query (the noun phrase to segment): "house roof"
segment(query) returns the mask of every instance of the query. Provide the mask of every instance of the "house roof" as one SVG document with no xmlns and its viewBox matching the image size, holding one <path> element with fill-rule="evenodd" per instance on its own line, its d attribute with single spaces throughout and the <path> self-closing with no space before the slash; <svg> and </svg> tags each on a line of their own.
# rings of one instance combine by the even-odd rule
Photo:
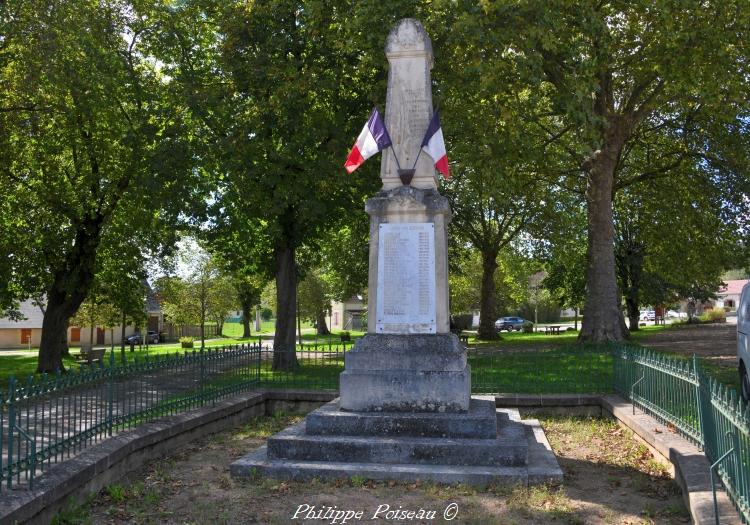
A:
<svg viewBox="0 0 750 525">
<path fill-rule="evenodd" d="M 722 296 L 735 295 L 740 295 L 743 287 L 747 284 L 750 280 L 746 279 L 742 280 L 729 280 L 725 281 L 725 285 L 718 291 L 718 295 Z"/>
<path fill-rule="evenodd" d="M 18 309 L 24 318 L 18 321 L 2 317 L 0 317 L 0 329 L 20 329 L 24 328 L 39 329 L 42 327 L 43 315 L 41 309 L 37 306 L 33 304 L 32 300 L 26 300 L 21 303 Z"/>
</svg>

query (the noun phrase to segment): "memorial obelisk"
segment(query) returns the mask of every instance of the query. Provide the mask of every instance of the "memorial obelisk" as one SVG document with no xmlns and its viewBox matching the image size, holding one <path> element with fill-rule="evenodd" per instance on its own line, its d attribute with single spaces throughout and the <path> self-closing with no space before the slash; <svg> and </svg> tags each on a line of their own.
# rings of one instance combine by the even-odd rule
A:
<svg viewBox="0 0 750 525">
<path fill-rule="evenodd" d="M 444 483 L 532 483 L 562 480 L 562 474 L 537 422 L 521 420 L 516 409 L 496 409 L 494 398 L 470 398 L 470 373 L 465 349 L 448 329 L 447 228 L 451 215 L 447 200 L 438 193 L 435 171 L 429 157 L 419 152 L 432 112 L 430 69 L 432 65 L 431 42 L 419 21 L 405 18 L 395 26 L 386 40 L 386 54 L 390 65 L 385 120 L 394 149 L 385 151 L 381 166 L 382 189 L 366 203 L 370 224 L 368 332 L 345 355 L 345 369 L 340 376 L 340 397 L 315 410 L 302 421 L 269 438 L 267 444 L 231 464 L 230 471 L 235 478 L 265 476 L 294 479 L 363 477 L 369 479 L 428 480 Z"/>
<path fill-rule="evenodd" d="M 447 199 L 439 194 L 435 169 L 429 155 L 420 153 L 422 141 L 433 112 L 430 72 L 433 62 L 431 41 L 420 23 L 412 19 L 403 19 L 395 26 L 388 36 L 385 49 L 389 67 L 385 122 L 393 144 L 391 149 L 384 151 L 381 164 L 382 190 L 365 204 L 370 218 L 370 236 L 368 298 L 368 332 L 345 357 L 345 370 L 340 377 L 341 409 L 355 411 L 415 411 L 424 412 L 467 411 L 470 399 L 470 375 L 464 348 L 449 330 L 449 309 L 447 243 L 447 228 L 451 215 Z"/>
</svg>

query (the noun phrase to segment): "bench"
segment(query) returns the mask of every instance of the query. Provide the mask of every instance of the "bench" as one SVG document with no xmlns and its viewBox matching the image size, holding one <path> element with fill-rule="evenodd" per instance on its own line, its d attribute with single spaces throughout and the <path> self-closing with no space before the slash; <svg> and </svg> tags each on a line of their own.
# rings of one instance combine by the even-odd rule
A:
<svg viewBox="0 0 750 525">
<path fill-rule="evenodd" d="M 468 342 L 469 336 L 467 335 L 460 335 L 458 336 L 461 343 L 468 347 Z"/>
<path fill-rule="evenodd" d="M 553 325 L 551 326 L 545 326 L 545 334 L 560 335 L 562 326 Z"/>
<path fill-rule="evenodd" d="M 90 365 L 97 362 L 102 362 L 106 352 L 106 348 L 81 348 L 80 354 L 74 354 L 74 358 L 79 361 L 84 362 Z"/>
</svg>

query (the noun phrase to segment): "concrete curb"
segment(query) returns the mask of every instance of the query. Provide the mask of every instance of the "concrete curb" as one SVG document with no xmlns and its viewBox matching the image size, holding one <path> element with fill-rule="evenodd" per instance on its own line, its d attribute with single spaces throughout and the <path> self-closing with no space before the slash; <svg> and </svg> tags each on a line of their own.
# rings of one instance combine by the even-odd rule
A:
<svg viewBox="0 0 750 525">
<path fill-rule="evenodd" d="M 496 397 L 497 407 L 513 406 L 530 409 L 534 412 L 548 411 L 559 414 L 562 407 L 576 414 L 584 413 L 595 414 L 599 410 L 601 415 L 610 414 L 622 424 L 633 431 L 635 435 L 673 467 L 676 481 L 680 485 L 685 503 L 690 512 L 693 523 L 697 525 L 712 525 L 716 524 L 713 506 L 713 499 L 709 469 L 710 464 L 704 454 L 693 444 L 669 430 L 667 426 L 639 410 L 633 416 L 633 406 L 622 397 L 615 395 L 500 395 Z M 741 525 L 741 520 L 724 490 L 717 486 L 717 497 L 719 512 L 719 522 L 723 525 Z"/>
</svg>

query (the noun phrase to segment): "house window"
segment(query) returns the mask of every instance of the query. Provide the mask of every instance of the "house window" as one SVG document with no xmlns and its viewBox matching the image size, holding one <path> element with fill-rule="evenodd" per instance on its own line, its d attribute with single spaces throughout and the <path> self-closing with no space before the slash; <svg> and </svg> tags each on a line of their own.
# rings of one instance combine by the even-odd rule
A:
<svg viewBox="0 0 750 525">
<path fill-rule="evenodd" d="M 30 343 L 32 330 L 30 329 L 21 329 L 21 344 L 28 344 Z"/>
<path fill-rule="evenodd" d="M 339 312 L 334 312 L 333 315 L 333 324 L 334 326 L 338 326 L 339 324 Z"/>
<path fill-rule="evenodd" d="M 71 328 L 70 335 L 70 341 L 73 342 L 80 342 L 80 337 L 81 329 L 77 327 L 73 327 L 75 328 Z"/>
</svg>

